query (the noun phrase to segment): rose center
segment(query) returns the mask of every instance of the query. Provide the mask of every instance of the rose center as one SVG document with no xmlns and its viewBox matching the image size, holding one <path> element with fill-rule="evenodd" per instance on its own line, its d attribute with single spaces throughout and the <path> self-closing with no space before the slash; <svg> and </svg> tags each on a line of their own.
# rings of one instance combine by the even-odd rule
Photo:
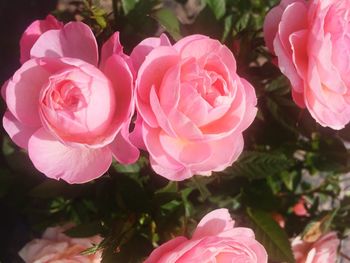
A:
<svg viewBox="0 0 350 263">
<path fill-rule="evenodd" d="M 68 80 L 64 80 L 56 85 L 56 88 L 48 92 L 50 93 L 47 97 L 46 104 L 49 99 L 52 103 L 52 108 L 56 110 L 66 110 L 74 112 L 78 111 L 87 106 L 86 97 L 81 93 L 81 89 L 73 82 Z"/>
</svg>

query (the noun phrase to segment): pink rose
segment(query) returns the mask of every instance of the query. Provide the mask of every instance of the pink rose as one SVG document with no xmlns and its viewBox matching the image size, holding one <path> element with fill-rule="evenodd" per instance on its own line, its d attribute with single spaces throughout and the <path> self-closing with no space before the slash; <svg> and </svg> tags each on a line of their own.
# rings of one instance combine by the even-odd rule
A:
<svg viewBox="0 0 350 263">
<path fill-rule="evenodd" d="M 209 176 L 212 171 L 221 171 L 232 164 L 238 157 L 242 151 L 244 143 L 242 133 L 254 120 L 257 110 L 255 106 L 257 102 L 254 89 L 246 80 L 239 77 L 236 72 L 236 62 L 232 52 L 218 41 L 201 35 L 195 35 L 184 38 L 172 46 L 164 34 L 160 39 L 146 39 L 137 46 L 131 55 L 136 70 L 140 64 L 136 84 L 136 103 L 139 115 L 138 128 L 141 132 L 141 140 L 150 155 L 150 161 L 154 171 L 170 180 L 180 181 L 197 174 Z"/>
<path fill-rule="evenodd" d="M 335 263 L 337 258 L 337 250 L 340 242 L 335 232 L 331 232 L 320 237 L 317 241 L 313 243 L 309 243 L 304 241 L 299 237 L 295 238 L 292 242 L 292 247 L 295 258 L 297 263 Z"/>
<path fill-rule="evenodd" d="M 58 227 L 47 228 L 41 239 L 35 239 L 25 245 L 19 252 L 20 257 L 27 263 L 42 263 L 46 262 L 57 263 L 100 263 L 102 259 L 102 253 L 99 251 L 94 254 L 88 255 L 81 255 L 81 252 L 98 244 L 103 240 L 100 236 L 95 236 L 87 238 L 71 238 L 62 233 L 66 230 L 66 228 Z"/>
<path fill-rule="evenodd" d="M 293 206 L 293 211 L 295 215 L 300 216 L 310 216 L 306 208 L 306 202 L 304 198 L 302 196 L 297 203 Z"/>
<path fill-rule="evenodd" d="M 134 111 L 133 94 L 133 74 L 128 65 L 127 57 L 122 53 L 118 32 L 102 47 L 102 58 L 98 68 L 98 50 L 95 38 L 90 28 L 85 24 L 78 22 L 70 22 L 60 29 L 45 31 L 37 40 L 30 48 L 31 59 L 25 62 L 9 81 L 3 86 L 2 93 L 6 101 L 8 109 L 3 118 L 3 126 L 14 142 L 19 146 L 28 150 L 30 158 L 36 168 L 50 178 L 63 179 L 70 183 L 84 183 L 105 174 L 111 164 L 113 155 L 120 163 L 130 163 L 137 160 L 139 152 L 128 140 L 128 131 L 131 117 Z"/>
<path fill-rule="evenodd" d="M 178 237 L 167 242 L 153 251 L 149 257 L 144 263 L 207 263 L 215 262 L 217 263 L 230 262 L 241 263 L 239 262 L 252 263 L 267 263 L 267 254 L 263 246 L 255 240 L 254 234 L 252 230 L 247 228 L 234 228 L 234 222 L 226 209 L 219 209 L 211 212 L 204 217 L 199 223 L 191 239 L 184 237 Z"/>
<path fill-rule="evenodd" d="M 316 0 L 282 0 L 280 4 L 269 12 L 265 19 L 264 30 L 266 45 L 278 57 L 278 66 L 291 82 L 293 99 L 299 107 L 307 108 L 315 120 L 323 126 L 327 126 L 336 129 L 342 129 L 350 120 L 350 63 L 348 63 L 350 56 L 349 40 L 350 32 L 348 25 L 350 21 L 350 15 L 348 11 L 350 7 L 350 1 L 346 0 L 340 1 Z"/>
</svg>

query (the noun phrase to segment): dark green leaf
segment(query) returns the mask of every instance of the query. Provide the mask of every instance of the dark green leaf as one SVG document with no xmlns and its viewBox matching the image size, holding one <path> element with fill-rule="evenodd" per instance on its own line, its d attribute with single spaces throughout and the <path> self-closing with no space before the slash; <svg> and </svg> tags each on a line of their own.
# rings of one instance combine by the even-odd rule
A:
<svg viewBox="0 0 350 263">
<path fill-rule="evenodd" d="M 135 8 L 136 4 L 140 1 L 138 0 L 122 0 L 122 4 L 124 12 L 126 15 Z"/>
<path fill-rule="evenodd" d="M 181 39 L 180 25 L 179 21 L 175 15 L 171 10 L 164 8 L 155 12 L 154 17 L 159 23 L 174 39 L 175 40 L 177 40 Z"/>
<path fill-rule="evenodd" d="M 293 163 L 293 161 L 288 159 L 284 154 L 278 154 L 262 152 L 244 152 L 240 158 L 232 167 L 225 171 L 236 176 L 242 176 L 246 177 L 250 179 L 255 179 L 264 178 L 268 176 L 277 174 L 288 169 Z"/>
<path fill-rule="evenodd" d="M 293 254 L 291 248 L 290 242 L 287 235 L 273 219 L 270 215 L 263 211 L 259 210 L 255 210 L 251 208 L 247 208 L 247 213 L 252 223 L 254 231 L 256 235 L 257 240 L 260 241 L 267 251 L 270 260 L 277 262 L 286 262 L 291 263 L 295 262 Z"/>
<path fill-rule="evenodd" d="M 226 11 L 226 0 L 206 0 L 207 5 L 209 6 L 215 15 L 215 16 L 218 20 L 222 18 L 225 15 Z"/>
<path fill-rule="evenodd" d="M 221 39 L 221 42 L 225 42 L 227 38 L 232 31 L 233 19 L 233 15 L 230 15 L 226 17 L 224 21 L 224 30 L 223 35 Z"/>
</svg>

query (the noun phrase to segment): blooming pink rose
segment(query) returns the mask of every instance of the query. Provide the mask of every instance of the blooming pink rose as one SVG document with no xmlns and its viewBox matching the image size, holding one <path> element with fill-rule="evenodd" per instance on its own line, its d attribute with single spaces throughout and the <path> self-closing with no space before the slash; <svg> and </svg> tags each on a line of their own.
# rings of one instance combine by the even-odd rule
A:
<svg viewBox="0 0 350 263">
<path fill-rule="evenodd" d="M 335 263 L 337 258 L 337 250 L 340 242 L 335 232 L 331 232 L 324 235 L 319 238 L 316 242 L 310 243 L 304 241 L 299 237 L 295 238 L 292 242 L 292 247 L 295 259 L 296 259 L 296 263 Z"/>
<path fill-rule="evenodd" d="M 136 70 L 140 65 L 136 82 L 136 103 L 139 116 L 138 125 L 143 143 L 150 155 L 150 161 L 153 168 L 157 173 L 171 180 L 179 181 L 190 177 L 195 174 L 210 175 L 212 171 L 220 171 L 231 165 L 238 157 L 242 151 L 244 143 L 242 133 L 252 122 L 256 115 L 256 97 L 254 89 L 246 80 L 239 77 L 236 72 L 236 62 L 232 52 L 218 41 L 201 35 L 194 35 L 184 38 L 172 46 L 164 34 L 160 39 L 146 39 L 137 46 L 131 55 Z"/>
<path fill-rule="evenodd" d="M 98 244 L 103 240 L 100 236 L 95 236 L 87 238 L 71 238 L 62 233 L 66 230 L 66 228 L 58 227 L 47 228 L 41 239 L 35 239 L 25 245 L 19 252 L 20 257 L 27 263 L 43 263 L 47 262 L 54 263 L 100 263 L 102 259 L 102 253 L 98 251 L 94 254 L 86 255 L 81 255 L 81 252 Z"/>
<path fill-rule="evenodd" d="M 204 217 L 199 223 L 191 239 L 180 237 L 173 239 L 162 245 L 153 251 L 149 257 L 144 263 L 221 263 L 228 262 L 243 263 L 267 263 L 267 254 L 263 246 L 255 240 L 254 234 L 252 230 L 248 228 L 234 228 L 234 222 L 226 209 L 219 209 L 211 212 Z"/>
<path fill-rule="evenodd" d="M 81 183 L 89 181 L 98 177 L 105 173 L 111 164 L 113 155 L 120 163 L 130 163 L 137 160 L 139 152 L 128 140 L 128 131 L 131 117 L 134 111 L 133 94 L 133 74 L 128 65 L 119 42 L 118 32 L 103 46 L 100 65 L 98 69 L 98 50 L 95 38 L 90 28 L 85 24 L 78 22 L 72 22 L 67 24 L 61 29 L 47 31 L 40 36 L 30 50 L 31 59 L 25 62 L 9 81 L 3 86 L 2 93 L 6 101 L 8 109 L 3 118 L 3 126 L 14 142 L 21 147 L 28 150 L 30 158 L 37 169 L 49 177 L 56 179 L 61 178 L 70 183 Z"/>
<path fill-rule="evenodd" d="M 349 7 L 350 9 L 350 0 L 335 1 L 323 0 L 282 0 L 280 4 L 269 12 L 265 19 L 264 30 L 266 45 L 278 57 L 278 66 L 291 82 L 293 98 L 297 105 L 307 108 L 315 120 L 323 126 L 327 126 L 336 129 L 342 129 L 350 120 L 350 50 L 349 45 L 350 27 L 348 27 L 350 20 Z"/>
</svg>

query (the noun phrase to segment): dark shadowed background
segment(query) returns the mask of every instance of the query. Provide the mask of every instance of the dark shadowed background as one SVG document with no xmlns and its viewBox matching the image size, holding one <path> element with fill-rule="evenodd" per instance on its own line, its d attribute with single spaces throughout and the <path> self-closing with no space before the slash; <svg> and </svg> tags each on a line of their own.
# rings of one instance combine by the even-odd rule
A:
<svg viewBox="0 0 350 263">
<path fill-rule="evenodd" d="M 19 61 L 19 40 L 26 27 L 34 20 L 43 18 L 51 11 L 55 9 L 56 4 L 56 0 L 0 0 L 0 60 L 1 64 L 0 69 L 0 85 L 12 75 L 16 69 L 20 66 Z M 14 211 L 10 209 L 9 203 L 12 200 L 6 200 L 0 199 L 0 262 L 5 263 L 10 263 L 23 262 L 17 256 L 17 252 L 28 240 L 29 227 L 27 225 L 26 220 Z M 0 153 L 0 168 L 7 165 L 2 155 Z M 5 109 L 4 103 L 1 99 L 1 117 Z M 2 145 L 3 136 L 0 136 L 1 144 Z M 4 133 L 1 124 L 1 133 Z M 4 171 L 1 169 L 0 172 Z"/>
</svg>

